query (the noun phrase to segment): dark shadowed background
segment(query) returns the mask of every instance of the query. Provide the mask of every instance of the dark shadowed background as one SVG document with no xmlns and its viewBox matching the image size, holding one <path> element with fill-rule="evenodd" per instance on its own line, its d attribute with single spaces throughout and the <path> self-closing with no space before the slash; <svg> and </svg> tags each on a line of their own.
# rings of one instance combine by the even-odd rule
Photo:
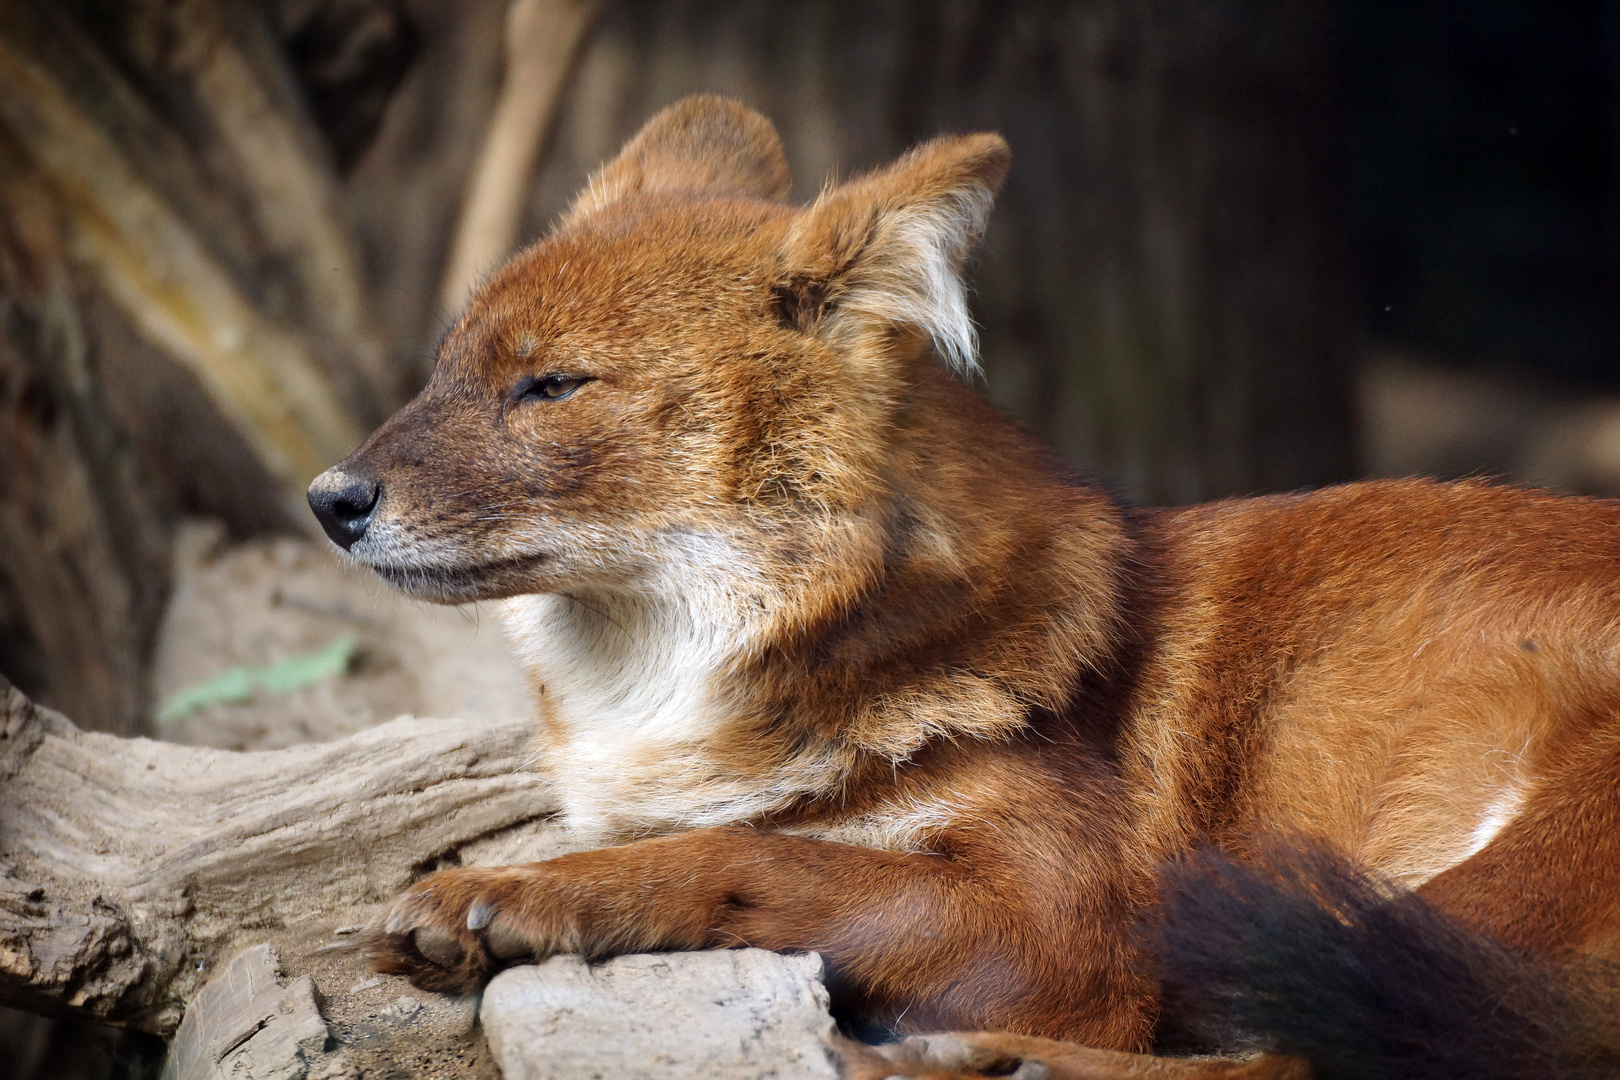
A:
<svg viewBox="0 0 1620 1080">
<path fill-rule="evenodd" d="M 129 734 L 151 731 L 153 650 L 174 579 L 174 531 L 184 519 L 215 519 L 237 540 L 310 529 L 298 503 L 303 483 L 421 385 L 460 287 L 451 253 L 464 241 L 474 270 L 488 271 L 510 244 L 540 237 L 586 178 L 657 108 L 696 90 L 733 94 L 779 124 L 801 200 L 936 133 L 992 128 L 1010 139 L 1015 165 L 971 270 L 988 394 L 1082 468 L 1136 501 L 1182 503 L 1386 475 L 1484 473 L 1569 491 L 1620 495 L 1620 2 L 1616 0 L 1087 0 L 1080 2 L 521 0 L 527 24 L 496 0 L 0 0 L 0 673 L 85 726 Z M 128 1068 L 57 1027 L 0 1047 L 41 1069 L 81 1051 L 93 1072 Z M 485 174 L 509 225 L 479 239 L 464 204 Z M 515 75 L 502 42 L 529 67 Z"/>
</svg>

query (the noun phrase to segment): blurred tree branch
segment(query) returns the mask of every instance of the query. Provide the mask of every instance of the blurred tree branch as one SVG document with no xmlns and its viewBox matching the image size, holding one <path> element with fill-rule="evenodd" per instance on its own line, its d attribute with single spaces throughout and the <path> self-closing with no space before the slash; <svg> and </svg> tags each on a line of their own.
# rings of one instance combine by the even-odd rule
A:
<svg viewBox="0 0 1620 1080">
<path fill-rule="evenodd" d="M 507 12 L 502 87 L 467 188 L 439 296 L 440 309 L 447 314 L 458 312 L 480 280 L 504 260 L 516 243 L 532 185 L 534 167 L 542 151 L 578 49 L 600 9 L 599 0 L 512 0 Z"/>
</svg>

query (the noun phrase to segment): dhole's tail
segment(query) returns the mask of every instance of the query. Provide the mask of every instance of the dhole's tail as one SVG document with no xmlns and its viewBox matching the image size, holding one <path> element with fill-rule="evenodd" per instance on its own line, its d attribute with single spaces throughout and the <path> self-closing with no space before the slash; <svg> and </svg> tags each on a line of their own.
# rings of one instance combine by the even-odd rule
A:
<svg viewBox="0 0 1620 1080">
<path fill-rule="evenodd" d="M 1597 961 L 1559 968 L 1533 960 L 1473 931 L 1408 891 L 1368 876 L 1320 847 L 1276 847 L 1245 865 L 1206 852 L 1168 869 L 1158 941 L 1165 1016 L 1174 1029 L 1229 1049 L 1263 1049 L 1306 1058 L 1320 1080 L 1583 1080 L 1620 1077 L 1620 969 Z"/>
</svg>

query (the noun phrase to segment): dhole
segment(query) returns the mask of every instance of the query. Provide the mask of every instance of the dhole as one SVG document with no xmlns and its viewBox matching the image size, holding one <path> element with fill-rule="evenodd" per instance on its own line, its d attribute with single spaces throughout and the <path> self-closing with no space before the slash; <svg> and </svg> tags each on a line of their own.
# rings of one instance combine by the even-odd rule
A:
<svg viewBox="0 0 1620 1080">
<path fill-rule="evenodd" d="M 1132 1052 L 1207 1041 L 1300 1054 L 1330 1072 L 1349 1050 L 1409 1075 L 1567 1075 L 1614 1058 L 1593 999 L 1620 932 L 1620 505 L 1475 483 L 1379 482 L 1176 509 L 1135 509 L 1070 473 L 961 381 L 977 361 L 960 272 L 1010 158 L 992 134 L 937 139 L 798 208 L 775 131 L 762 117 L 726 100 L 700 96 L 661 112 L 591 181 L 553 232 L 494 274 L 445 338 L 427 389 L 309 489 L 311 504 L 336 543 L 399 589 L 441 603 L 497 598 L 539 700 L 538 755 L 573 827 L 610 846 L 533 865 L 443 870 L 396 899 L 373 939 L 378 965 L 432 989 L 468 989 L 499 964 L 532 957 L 750 945 L 823 954 L 842 1010 L 899 1032 L 978 1027 Z M 1295 1075 L 1286 1059 L 1259 1057 L 1219 1075 Z M 1176 1064 L 1116 1056 L 1122 1075 L 1179 1075 Z"/>
</svg>

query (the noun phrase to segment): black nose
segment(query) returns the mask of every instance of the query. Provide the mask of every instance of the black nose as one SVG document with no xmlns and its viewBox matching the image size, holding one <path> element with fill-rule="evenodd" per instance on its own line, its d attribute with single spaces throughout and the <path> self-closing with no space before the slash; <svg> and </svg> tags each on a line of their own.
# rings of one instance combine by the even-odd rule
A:
<svg viewBox="0 0 1620 1080">
<path fill-rule="evenodd" d="M 311 484 L 308 493 L 309 505 L 328 536 L 346 551 L 366 534 L 380 499 L 381 487 L 375 480 L 346 473 L 334 468 L 324 473 Z"/>
</svg>

